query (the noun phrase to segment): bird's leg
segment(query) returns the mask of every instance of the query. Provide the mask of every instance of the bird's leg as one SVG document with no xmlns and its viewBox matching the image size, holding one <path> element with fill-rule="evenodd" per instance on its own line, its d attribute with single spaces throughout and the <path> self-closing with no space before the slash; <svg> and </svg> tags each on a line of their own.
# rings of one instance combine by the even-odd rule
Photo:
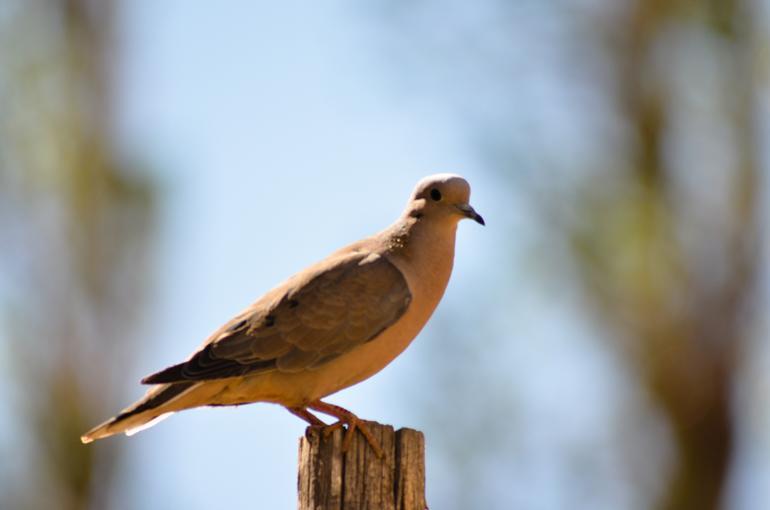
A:
<svg viewBox="0 0 770 510">
<path fill-rule="evenodd" d="M 327 426 L 327 424 L 311 413 L 306 408 L 302 407 L 285 407 L 289 412 L 301 418 L 307 422 L 312 426 L 325 427 Z"/>
<path fill-rule="evenodd" d="M 337 418 L 338 422 L 329 426 L 326 430 L 330 431 L 340 427 L 346 424 L 348 427 L 343 443 L 342 448 L 343 452 L 347 451 L 356 429 L 361 432 L 375 453 L 378 458 L 382 458 L 384 454 L 379 444 L 366 425 L 366 423 L 351 412 L 341 407 L 318 400 L 307 405 L 307 407 L 314 410 Z"/>
</svg>

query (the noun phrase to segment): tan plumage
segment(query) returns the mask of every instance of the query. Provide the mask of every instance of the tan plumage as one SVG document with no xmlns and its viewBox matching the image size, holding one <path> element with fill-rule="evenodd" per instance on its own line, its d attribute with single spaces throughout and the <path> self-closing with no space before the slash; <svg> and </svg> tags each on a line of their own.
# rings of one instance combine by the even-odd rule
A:
<svg viewBox="0 0 770 510">
<path fill-rule="evenodd" d="M 308 409 L 331 415 L 367 434 L 353 414 L 319 400 L 326 396 L 363 380 L 378 372 L 404 350 L 425 324 L 443 295 L 453 264 L 456 225 L 461 218 L 469 217 L 483 224 L 483 220 L 468 204 L 470 189 L 466 181 L 457 175 L 440 174 L 425 178 L 417 185 L 403 214 L 392 226 L 376 235 L 349 245 L 285 281 L 214 332 L 188 360 L 146 377 L 142 382 L 154 385 L 143 398 L 113 418 L 84 434 L 81 438 L 84 443 L 121 432 L 131 434 L 176 411 L 206 405 L 231 405 L 263 401 L 278 403 L 314 425 L 322 424 Z"/>
</svg>

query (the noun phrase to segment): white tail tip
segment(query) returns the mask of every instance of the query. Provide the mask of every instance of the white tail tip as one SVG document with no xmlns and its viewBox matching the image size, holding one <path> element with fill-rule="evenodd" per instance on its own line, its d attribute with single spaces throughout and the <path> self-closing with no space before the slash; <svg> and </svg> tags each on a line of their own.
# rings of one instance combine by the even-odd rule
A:
<svg viewBox="0 0 770 510">
<path fill-rule="evenodd" d="M 153 426 L 163 420 L 170 416 L 174 412 L 167 412 L 156 417 L 146 423 L 133 428 L 131 428 L 125 431 L 125 436 L 132 436 L 135 434 Z"/>
</svg>

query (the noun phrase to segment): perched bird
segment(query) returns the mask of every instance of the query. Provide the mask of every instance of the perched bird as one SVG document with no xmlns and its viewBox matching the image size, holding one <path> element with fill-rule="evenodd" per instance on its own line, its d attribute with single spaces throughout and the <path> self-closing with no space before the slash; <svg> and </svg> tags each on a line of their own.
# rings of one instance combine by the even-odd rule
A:
<svg viewBox="0 0 770 510">
<path fill-rule="evenodd" d="M 187 360 L 146 377 L 141 383 L 153 385 L 141 399 L 80 437 L 84 443 L 122 432 L 130 435 L 148 427 L 175 412 L 201 406 L 220 406 L 262 402 L 277 403 L 313 425 L 326 426 L 311 410 L 337 418 L 336 426 L 348 425 L 343 447 L 347 447 L 356 428 L 360 430 L 378 454 L 382 453 L 363 422 L 352 413 L 320 399 L 366 379 L 383 369 L 410 344 L 426 323 L 442 297 L 452 271 L 457 223 L 465 217 L 484 225 L 484 219 L 469 205 L 470 187 L 466 180 L 454 174 L 439 174 L 424 178 L 417 184 L 402 215 L 387 229 L 343 248 L 286 280 L 214 332 Z"/>
</svg>

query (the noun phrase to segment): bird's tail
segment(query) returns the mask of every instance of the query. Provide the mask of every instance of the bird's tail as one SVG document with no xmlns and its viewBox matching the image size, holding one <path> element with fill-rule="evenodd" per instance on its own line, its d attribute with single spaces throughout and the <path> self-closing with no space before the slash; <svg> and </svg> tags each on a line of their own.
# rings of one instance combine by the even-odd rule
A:
<svg viewBox="0 0 770 510">
<path fill-rule="evenodd" d="M 144 397 L 124 410 L 116 416 L 93 428 L 81 436 L 81 442 L 86 443 L 120 433 L 132 435 L 157 423 L 177 410 L 170 404 L 197 383 L 185 382 L 160 385 L 150 389 Z"/>
</svg>

